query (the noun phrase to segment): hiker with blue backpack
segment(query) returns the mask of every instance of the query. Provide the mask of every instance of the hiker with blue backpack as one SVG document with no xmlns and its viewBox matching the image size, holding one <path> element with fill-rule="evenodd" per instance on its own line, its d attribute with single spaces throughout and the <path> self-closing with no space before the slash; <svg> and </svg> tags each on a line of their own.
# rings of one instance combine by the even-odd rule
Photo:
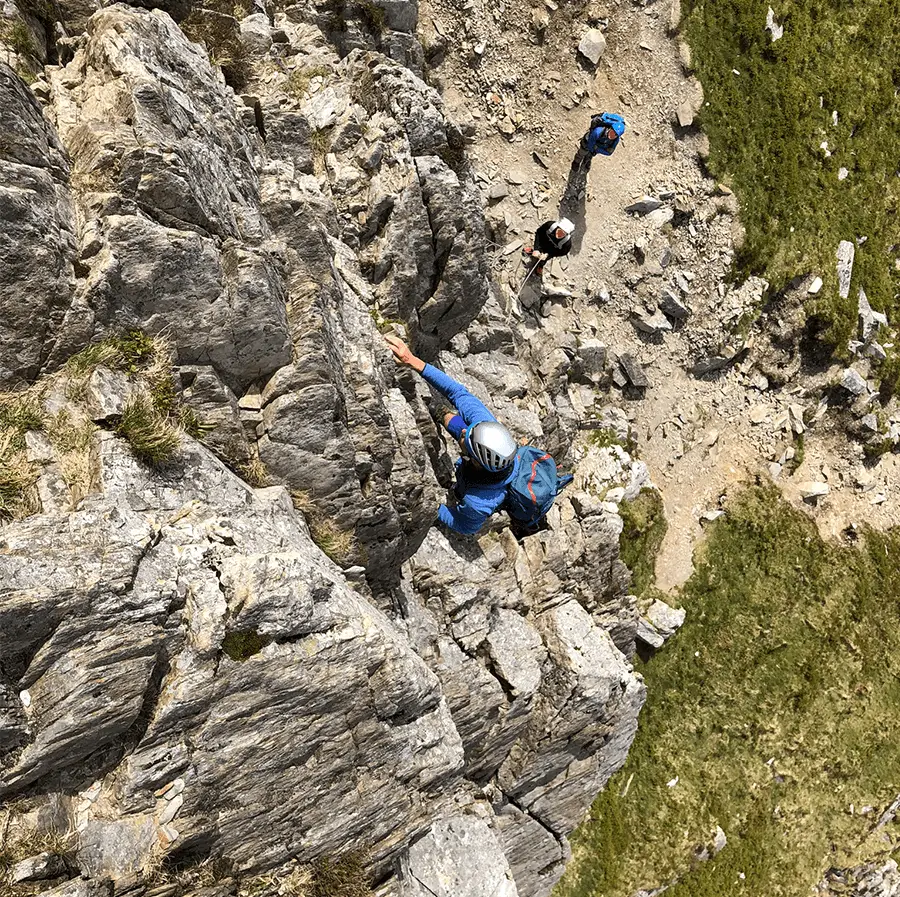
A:
<svg viewBox="0 0 900 897">
<path fill-rule="evenodd" d="M 573 170 L 589 169 L 594 156 L 598 154 L 609 156 L 615 151 L 626 129 L 625 119 L 620 114 L 603 112 L 592 117 L 588 131 L 582 138 L 578 150 L 571 166 Z"/>
<path fill-rule="evenodd" d="M 386 339 L 398 363 L 412 368 L 452 404 L 455 410 L 446 412 L 442 419 L 443 426 L 459 444 L 461 456 L 456 465 L 455 506 L 442 505 L 438 512 L 438 520 L 456 532 L 468 535 L 476 534 L 495 512 L 505 510 L 512 520 L 517 537 L 539 530 L 556 496 L 572 480 L 572 476 L 559 476 L 553 457 L 534 446 L 520 446 L 509 432 L 469 390 L 432 365 L 415 356 L 406 344 L 396 336 L 387 335 Z"/>
</svg>

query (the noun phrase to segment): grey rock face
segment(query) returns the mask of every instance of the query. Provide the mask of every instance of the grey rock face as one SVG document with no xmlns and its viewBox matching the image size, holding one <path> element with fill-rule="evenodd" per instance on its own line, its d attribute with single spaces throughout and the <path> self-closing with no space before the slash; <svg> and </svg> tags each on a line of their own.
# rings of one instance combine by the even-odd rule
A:
<svg viewBox="0 0 900 897">
<path fill-rule="evenodd" d="M 457 816 L 437 822 L 426 835 L 410 847 L 401 867 L 401 897 L 519 897 L 506 858 L 495 834 L 484 820 L 473 816 Z"/>
<path fill-rule="evenodd" d="M 283 862 L 294 849 L 313 857 L 359 839 L 380 844 L 385 854 L 426 822 L 443 786 L 458 777 L 463 761 L 462 747 L 436 678 L 377 610 L 353 593 L 311 541 L 282 489 L 255 494 L 201 449 L 186 444 L 179 470 L 150 479 L 117 439 L 109 437 L 100 446 L 104 493 L 67 518 L 42 516 L 4 531 L 3 580 L 9 592 L 2 606 L 5 667 L 32 696 L 27 716 L 31 737 L 4 772 L 0 787 L 6 797 L 65 773 L 68 781 L 89 781 L 119 765 L 115 812 L 81 820 L 86 864 L 98 873 L 119 874 L 132 869 L 132 856 L 144 857 L 160 826 L 171 820 L 184 840 L 206 840 L 247 868 Z M 173 820 L 154 792 L 181 776 L 183 803 Z M 410 793 L 420 793 L 421 809 L 410 812 Z M 224 814 L 213 809 L 228 795 L 230 809 Z M 96 677 L 103 677 L 102 701 L 97 699 Z M 256 825 L 262 840 L 247 837 Z"/>
<path fill-rule="evenodd" d="M 45 121 L 37 101 L 10 67 L 0 62 L 0 131 L 4 136 L 0 144 L 0 283 L 4 284 L 0 296 L 0 387 L 8 387 L 37 377 L 74 289 L 75 227 L 69 187 L 69 165 L 63 149 L 52 127 Z"/>
<path fill-rule="evenodd" d="M 65 72 L 53 76 L 58 93 L 57 124 L 73 162 L 72 179 L 79 186 L 78 207 L 85 224 L 79 263 L 90 269 L 66 316 L 56 353 L 57 360 L 103 331 L 139 326 L 151 333 L 166 332 L 175 345 L 180 363 L 211 364 L 230 387 L 239 390 L 291 360 L 283 277 L 259 208 L 257 179 L 251 163 L 254 147 L 239 117 L 232 94 L 218 82 L 204 53 L 187 39 L 166 14 L 118 7 L 101 11 L 92 18 L 85 46 Z"/>
</svg>

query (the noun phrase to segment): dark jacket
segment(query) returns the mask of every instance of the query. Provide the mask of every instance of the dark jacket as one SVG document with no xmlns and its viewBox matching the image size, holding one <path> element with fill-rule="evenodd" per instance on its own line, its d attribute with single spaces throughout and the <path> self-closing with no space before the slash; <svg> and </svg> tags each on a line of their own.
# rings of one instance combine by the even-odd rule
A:
<svg viewBox="0 0 900 897">
<path fill-rule="evenodd" d="M 534 240 L 534 249 L 539 252 L 545 253 L 550 257 L 561 257 L 566 255 L 570 252 L 572 244 L 570 235 L 566 235 L 561 241 L 557 241 L 553 231 L 553 225 L 557 222 L 553 221 L 548 221 L 541 225 L 535 233 Z"/>
</svg>

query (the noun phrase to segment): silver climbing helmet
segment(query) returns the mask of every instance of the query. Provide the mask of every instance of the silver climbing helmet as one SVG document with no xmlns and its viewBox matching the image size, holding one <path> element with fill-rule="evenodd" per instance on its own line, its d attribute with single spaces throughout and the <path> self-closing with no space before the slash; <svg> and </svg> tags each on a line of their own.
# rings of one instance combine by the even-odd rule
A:
<svg viewBox="0 0 900 897">
<path fill-rule="evenodd" d="M 477 423 L 466 435 L 466 446 L 469 454 L 473 460 L 486 470 L 494 472 L 499 472 L 510 467 L 514 460 L 518 445 L 506 428 L 497 422 L 493 421 Z"/>
</svg>

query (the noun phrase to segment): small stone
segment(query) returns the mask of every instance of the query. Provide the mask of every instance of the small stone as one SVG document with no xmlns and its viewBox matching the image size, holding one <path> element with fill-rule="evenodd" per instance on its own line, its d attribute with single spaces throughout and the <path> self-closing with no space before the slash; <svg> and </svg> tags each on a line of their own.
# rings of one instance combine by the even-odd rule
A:
<svg viewBox="0 0 900 897">
<path fill-rule="evenodd" d="M 676 107 L 675 116 L 679 126 L 683 128 L 688 128 L 693 124 L 694 116 L 693 104 L 688 100 L 684 100 Z"/>
<path fill-rule="evenodd" d="M 19 694 L 19 698 L 24 708 L 29 709 L 32 703 L 32 699 L 28 690 L 22 690 Z"/>
<path fill-rule="evenodd" d="M 507 185 L 503 181 L 492 185 L 488 192 L 488 199 L 491 201 L 498 201 L 509 195 L 509 191 Z"/>
<path fill-rule="evenodd" d="M 184 802 L 183 794 L 178 794 L 171 800 L 167 801 L 166 805 L 159 817 L 159 825 L 165 825 L 171 822 L 179 812 Z"/>
<path fill-rule="evenodd" d="M 804 421 L 804 411 L 803 407 L 797 404 L 791 404 L 788 410 L 789 422 L 794 433 L 801 435 L 805 432 L 806 428 Z"/>
<path fill-rule="evenodd" d="M 853 242 L 844 240 L 840 242 L 836 253 L 837 259 L 837 272 L 839 287 L 839 296 L 846 299 L 849 295 L 850 285 L 855 253 L 855 246 Z"/>
<path fill-rule="evenodd" d="M 712 522 L 723 516 L 725 512 L 720 509 L 715 509 L 713 510 L 703 512 L 700 516 L 701 523 L 707 523 Z"/>
<path fill-rule="evenodd" d="M 645 195 L 642 199 L 625 207 L 625 211 L 629 213 L 636 213 L 641 215 L 645 215 L 662 207 L 664 204 L 662 200 L 656 197 Z"/>
<path fill-rule="evenodd" d="M 840 386 L 856 397 L 868 393 L 868 388 L 865 380 L 855 369 L 849 368 L 842 373 Z"/>
<path fill-rule="evenodd" d="M 686 611 L 680 608 L 674 608 L 657 598 L 647 610 L 645 617 L 661 635 L 665 639 L 671 637 L 684 623 Z"/>
<path fill-rule="evenodd" d="M 809 295 L 817 295 L 820 291 L 823 285 L 823 278 L 816 276 L 808 288 L 807 291 Z"/>
<path fill-rule="evenodd" d="M 773 480 L 777 480 L 780 476 L 783 468 L 781 463 L 775 462 L 771 462 L 768 467 L 769 472 L 770 476 Z"/>
<path fill-rule="evenodd" d="M 643 367 L 634 355 L 630 353 L 623 353 L 619 358 L 619 364 L 623 372 L 632 386 L 643 389 L 649 386 L 649 381 Z"/>
<path fill-rule="evenodd" d="M 704 444 L 710 448 L 714 446 L 718 440 L 719 436 L 719 431 L 714 429 L 709 432 L 704 438 Z"/>
<path fill-rule="evenodd" d="M 55 878 L 65 874 L 66 866 L 64 858 L 54 853 L 43 852 L 34 856 L 29 857 L 14 864 L 9 871 L 9 877 L 12 884 L 18 884 L 27 882 L 40 881 Z"/>
<path fill-rule="evenodd" d="M 659 309 L 651 315 L 648 315 L 640 309 L 635 309 L 632 313 L 631 320 L 636 329 L 649 334 L 657 334 L 672 330 L 672 325 L 665 316 Z"/>
<path fill-rule="evenodd" d="M 887 495 L 883 492 L 875 495 L 869 504 L 875 505 L 879 505 L 887 501 Z"/>
<path fill-rule="evenodd" d="M 770 6 L 768 9 L 765 29 L 770 31 L 771 39 L 773 43 L 782 38 L 784 33 L 784 27 L 775 21 L 775 14 L 773 9 Z"/>
<path fill-rule="evenodd" d="M 864 492 L 870 491 L 875 488 L 877 478 L 864 468 L 858 471 L 854 479 L 855 483 L 860 490 Z"/>
<path fill-rule="evenodd" d="M 594 65 L 598 64 L 604 53 L 606 48 L 606 39 L 602 32 L 598 29 L 589 29 L 582 37 L 578 46 L 578 51 L 590 61 Z"/>
<path fill-rule="evenodd" d="M 877 333 L 880 327 L 888 325 L 887 317 L 882 313 L 873 310 L 868 300 L 864 289 L 860 288 L 858 294 L 858 318 L 859 336 L 863 343 L 869 343 Z"/>
<path fill-rule="evenodd" d="M 180 836 L 180 832 L 171 825 L 164 825 L 160 827 L 160 840 L 164 847 L 175 842 Z"/>
<path fill-rule="evenodd" d="M 868 413 L 860 421 L 862 427 L 874 433 L 878 433 L 880 429 L 879 423 L 877 415 L 873 413 Z"/>
<path fill-rule="evenodd" d="M 751 387 L 760 391 L 766 391 L 769 386 L 768 378 L 761 374 L 757 374 L 752 378 L 750 383 Z"/>
<path fill-rule="evenodd" d="M 660 228 L 674 219 L 674 209 L 667 207 L 657 209 L 646 216 L 647 222 L 656 228 Z"/>
<path fill-rule="evenodd" d="M 691 310 L 678 299 L 672 291 L 668 290 L 664 290 L 659 303 L 659 307 L 667 316 L 676 320 L 681 320 L 686 318 L 691 315 Z"/>
<path fill-rule="evenodd" d="M 812 481 L 808 481 L 798 484 L 798 491 L 804 500 L 814 501 L 820 497 L 827 495 L 831 488 L 825 483 Z"/>
<path fill-rule="evenodd" d="M 849 173 L 848 169 L 844 167 L 840 167 L 838 171 L 837 177 L 839 181 L 843 181 L 848 177 Z"/>
<path fill-rule="evenodd" d="M 721 827 L 717 825 L 713 840 L 712 849 L 714 855 L 719 853 L 727 844 L 727 838 L 725 833 Z"/>
<path fill-rule="evenodd" d="M 769 416 L 770 410 L 768 406 L 764 404 L 756 404 L 750 411 L 749 415 L 751 423 L 755 425 L 763 423 Z"/>
</svg>

